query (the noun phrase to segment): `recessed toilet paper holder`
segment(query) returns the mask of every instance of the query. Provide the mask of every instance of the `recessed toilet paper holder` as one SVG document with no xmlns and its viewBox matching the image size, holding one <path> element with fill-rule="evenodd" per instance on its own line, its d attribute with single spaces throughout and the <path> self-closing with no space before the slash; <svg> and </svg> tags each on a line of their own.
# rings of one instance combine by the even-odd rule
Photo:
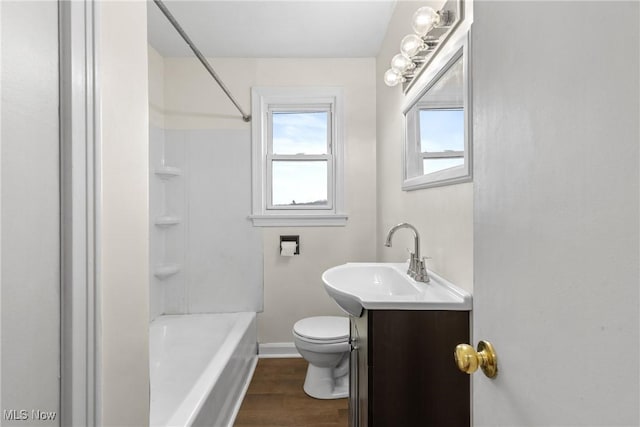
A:
<svg viewBox="0 0 640 427">
<path fill-rule="evenodd" d="M 280 238 L 279 252 L 282 253 L 282 243 L 285 242 L 295 242 L 296 246 L 295 250 L 294 255 L 298 255 L 300 254 L 300 250 L 299 235 L 281 235 Z"/>
</svg>

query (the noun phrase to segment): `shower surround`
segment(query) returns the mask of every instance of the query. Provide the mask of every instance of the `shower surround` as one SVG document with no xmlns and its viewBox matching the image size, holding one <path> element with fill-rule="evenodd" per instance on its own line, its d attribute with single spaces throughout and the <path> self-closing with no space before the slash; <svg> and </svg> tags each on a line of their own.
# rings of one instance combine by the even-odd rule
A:
<svg viewBox="0 0 640 427">
<path fill-rule="evenodd" d="M 248 311 L 262 311 L 262 237 L 247 218 L 250 211 L 250 138 L 249 130 L 165 130 L 152 125 L 150 130 L 151 140 L 151 268 L 152 286 L 151 319 L 163 314 L 213 313 Z"/>
</svg>

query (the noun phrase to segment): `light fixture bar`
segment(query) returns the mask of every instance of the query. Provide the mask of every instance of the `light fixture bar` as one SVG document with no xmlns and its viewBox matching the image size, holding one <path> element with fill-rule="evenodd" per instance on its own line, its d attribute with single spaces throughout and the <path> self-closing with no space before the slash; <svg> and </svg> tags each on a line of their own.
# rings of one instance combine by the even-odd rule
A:
<svg viewBox="0 0 640 427">
<path fill-rule="evenodd" d="M 403 37 L 400 44 L 400 53 L 395 55 L 391 60 L 391 68 L 384 73 L 384 82 L 389 86 L 395 86 L 401 84 L 406 89 L 425 66 L 430 62 L 440 49 L 443 44 L 458 25 L 462 17 L 461 0 L 447 0 L 440 11 L 428 6 L 424 6 L 417 9 L 412 18 L 412 27 L 414 32 Z"/>
<path fill-rule="evenodd" d="M 192 41 L 174 17 L 162 2 L 161 0 L 153 0 L 154 2 L 169 21 L 187 44 L 205 68 L 218 84 L 224 92 L 241 114 L 243 121 L 248 122 L 251 120 L 251 116 L 245 113 L 209 63 Z"/>
</svg>

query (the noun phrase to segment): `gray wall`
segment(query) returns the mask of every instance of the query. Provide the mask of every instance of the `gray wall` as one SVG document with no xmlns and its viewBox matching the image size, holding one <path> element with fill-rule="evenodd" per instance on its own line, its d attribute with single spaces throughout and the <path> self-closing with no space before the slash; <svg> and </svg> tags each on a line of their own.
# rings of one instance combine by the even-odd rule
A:
<svg viewBox="0 0 640 427">
<path fill-rule="evenodd" d="M 474 414 L 476 426 L 556 425 L 625 426 L 638 425 L 639 331 L 638 303 L 639 215 L 639 35 L 638 28 L 639 4 L 635 2 L 481 2 L 475 2 L 473 35 L 474 137 L 474 340 L 488 339 L 496 346 L 501 371 L 496 380 L 489 380 L 480 373 L 474 374 Z"/>
<path fill-rule="evenodd" d="M 26 410 L 28 419 L 21 421 L 0 421 L 1 425 L 58 425 L 58 415 L 53 422 L 33 420 L 31 410 L 58 411 L 59 390 L 59 277 L 58 84 L 58 20 L 56 2 L 4 2 L 0 3 L 1 25 L 1 165 L 1 294 L 1 340 L 1 410 Z"/>
</svg>

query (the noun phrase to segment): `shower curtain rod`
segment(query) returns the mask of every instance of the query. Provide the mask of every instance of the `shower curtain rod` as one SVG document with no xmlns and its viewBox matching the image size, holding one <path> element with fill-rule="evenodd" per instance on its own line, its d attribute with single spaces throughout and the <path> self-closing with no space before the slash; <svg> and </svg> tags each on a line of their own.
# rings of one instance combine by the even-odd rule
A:
<svg viewBox="0 0 640 427">
<path fill-rule="evenodd" d="M 215 80 L 241 114 L 243 121 L 248 122 L 251 120 L 251 116 L 244 113 L 244 112 L 220 78 L 206 59 L 184 31 L 180 25 L 162 2 L 161 0 L 153 0 L 158 7 L 173 26 L 187 44 L 209 73 Z"/>
</svg>

